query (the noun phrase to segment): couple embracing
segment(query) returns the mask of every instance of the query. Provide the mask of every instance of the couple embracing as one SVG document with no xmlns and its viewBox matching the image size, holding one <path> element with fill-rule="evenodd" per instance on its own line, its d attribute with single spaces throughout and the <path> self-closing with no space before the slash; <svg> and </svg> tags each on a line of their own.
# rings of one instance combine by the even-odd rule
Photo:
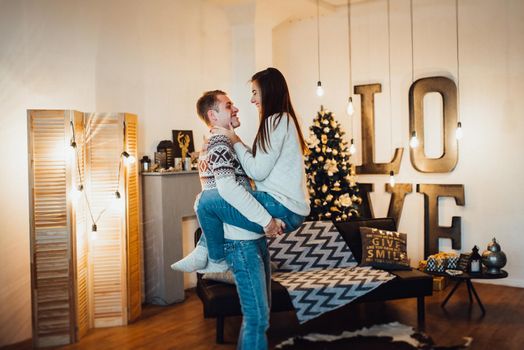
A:
<svg viewBox="0 0 524 350">
<path fill-rule="evenodd" d="M 245 145 L 233 130 L 240 125 L 238 110 L 225 92 L 218 90 L 205 92 L 197 103 L 197 114 L 211 130 L 206 149 L 199 157 L 199 173 L 202 189 L 195 203 L 195 210 L 203 234 L 195 249 L 188 256 L 172 265 L 173 269 L 188 272 L 221 272 L 231 269 L 235 279 L 243 316 L 237 349 L 255 350 L 268 348 L 266 333 L 269 326 L 271 271 L 266 236 L 271 237 L 297 229 L 309 213 L 310 209 L 305 182 L 303 155 L 308 150 L 292 105 L 286 81 L 281 72 L 274 68 L 268 68 L 257 73 L 251 78 L 252 90 L 251 102 L 256 105 L 259 112 L 260 122 L 256 136 L 251 148 Z M 250 178 L 257 188 L 252 188 Z"/>
</svg>

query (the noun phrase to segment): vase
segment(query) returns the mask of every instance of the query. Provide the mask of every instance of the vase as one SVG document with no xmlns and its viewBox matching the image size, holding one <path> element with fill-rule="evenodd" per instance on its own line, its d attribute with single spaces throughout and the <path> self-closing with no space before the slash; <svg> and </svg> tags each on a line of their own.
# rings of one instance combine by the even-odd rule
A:
<svg viewBox="0 0 524 350">
<path fill-rule="evenodd" d="M 497 242 L 495 238 L 491 239 L 493 240 L 488 245 L 487 250 L 482 253 L 482 263 L 487 267 L 486 274 L 501 274 L 501 268 L 506 265 L 507 259 L 505 253 L 501 251 L 500 245 Z"/>
</svg>

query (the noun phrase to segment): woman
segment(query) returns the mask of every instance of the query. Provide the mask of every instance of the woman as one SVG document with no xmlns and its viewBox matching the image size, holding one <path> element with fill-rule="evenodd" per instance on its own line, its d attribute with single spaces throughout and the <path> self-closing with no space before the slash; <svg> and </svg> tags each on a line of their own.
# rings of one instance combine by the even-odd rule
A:
<svg viewBox="0 0 524 350">
<path fill-rule="evenodd" d="M 298 121 L 290 99 L 288 87 L 284 77 L 280 71 L 274 68 L 269 68 L 254 74 L 251 80 L 252 86 L 251 103 L 255 104 L 259 112 L 260 123 L 251 151 L 231 129 L 227 130 L 216 128 L 212 131 L 228 136 L 241 164 L 248 176 L 254 180 L 257 191 L 252 194 L 268 211 L 271 215 L 284 221 L 287 230 L 295 230 L 309 213 L 310 208 L 306 190 L 303 155 L 308 149 L 302 135 Z M 266 239 L 254 240 L 249 246 L 226 233 L 225 240 L 226 259 L 234 274 L 244 317 L 239 342 L 239 349 L 259 349 L 267 348 L 266 332 L 269 322 L 270 274 Z M 263 286 L 267 295 L 261 295 L 252 289 L 254 285 Z M 256 270 L 263 270 L 266 278 L 262 278 Z"/>
</svg>

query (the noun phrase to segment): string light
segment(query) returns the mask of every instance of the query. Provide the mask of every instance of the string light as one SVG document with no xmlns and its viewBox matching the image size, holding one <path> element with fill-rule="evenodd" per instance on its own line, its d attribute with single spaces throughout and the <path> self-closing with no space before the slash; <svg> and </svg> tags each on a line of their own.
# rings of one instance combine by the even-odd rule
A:
<svg viewBox="0 0 524 350">
<path fill-rule="evenodd" d="M 320 77 L 320 35 L 319 4 L 319 0 L 317 0 L 317 55 L 318 75 L 318 79 L 317 84 L 316 93 L 318 97 L 322 97 L 324 94 L 324 89 L 323 89 Z"/>
<path fill-rule="evenodd" d="M 91 218 L 92 225 L 91 226 L 91 240 L 97 240 L 97 235 L 96 233 L 98 229 L 97 223 L 105 212 L 106 212 L 107 208 L 102 209 L 96 218 L 94 217 L 89 199 L 86 192 L 84 189 L 84 184 L 80 164 L 80 160 L 78 156 L 79 148 L 77 145 L 75 131 L 73 121 L 70 121 L 70 125 L 72 130 L 72 137 L 70 143 L 70 147 L 75 151 L 76 157 L 76 166 L 78 174 L 78 178 L 79 184 L 71 189 L 71 196 L 73 200 L 78 199 L 83 192 L 88 211 Z M 123 162 L 126 165 L 131 165 L 136 162 L 136 158 L 124 150 L 120 155 L 117 177 L 117 184 L 113 199 L 111 201 L 110 207 L 118 209 L 121 207 L 121 195 L 119 191 L 121 172 L 121 166 Z M 123 127 L 124 141 L 126 134 L 126 125 L 124 120 Z"/>
<path fill-rule="evenodd" d="M 123 158 L 123 160 L 124 164 L 128 166 L 133 164 L 136 162 L 136 158 L 128 153 L 127 151 L 123 151 L 121 154 L 121 155 Z"/>
<path fill-rule="evenodd" d="M 75 201 L 79 199 L 82 193 L 83 189 L 83 185 L 79 185 L 77 186 L 73 186 L 70 191 L 71 198 Z"/>
</svg>

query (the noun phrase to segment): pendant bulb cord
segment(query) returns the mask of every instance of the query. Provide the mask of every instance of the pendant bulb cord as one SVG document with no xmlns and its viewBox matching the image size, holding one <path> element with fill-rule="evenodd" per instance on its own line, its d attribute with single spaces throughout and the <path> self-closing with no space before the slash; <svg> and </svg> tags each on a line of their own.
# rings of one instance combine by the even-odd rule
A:
<svg viewBox="0 0 524 350">
<path fill-rule="evenodd" d="M 455 0 L 456 18 L 456 51 L 457 73 L 457 117 L 459 124 L 460 122 L 460 70 L 459 49 L 459 11 L 458 0 Z"/>
<path fill-rule="evenodd" d="M 393 125 L 392 118 L 393 120 L 392 109 L 392 94 L 391 85 L 392 87 L 391 80 L 391 46 L 390 23 L 390 0 L 387 0 L 387 18 L 388 40 L 388 73 L 389 95 L 389 104 L 390 126 L 390 149 L 393 153 Z"/>
<path fill-rule="evenodd" d="M 319 0 L 317 0 L 317 55 L 318 75 L 318 81 L 321 81 L 320 76 L 320 28 L 319 9 Z"/>
<path fill-rule="evenodd" d="M 348 21 L 347 19 L 348 25 L 348 51 L 349 71 L 349 96 L 351 97 L 353 93 L 352 88 L 352 72 L 351 51 L 351 8 L 350 4 L 351 0 L 347 0 L 347 11 Z"/>
<path fill-rule="evenodd" d="M 414 83 L 414 35 L 413 26 L 414 28 L 413 19 L 413 0 L 410 0 L 410 13 L 411 41 L 411 55 L 412 75 L 412 83 Z"/>
</svg>

